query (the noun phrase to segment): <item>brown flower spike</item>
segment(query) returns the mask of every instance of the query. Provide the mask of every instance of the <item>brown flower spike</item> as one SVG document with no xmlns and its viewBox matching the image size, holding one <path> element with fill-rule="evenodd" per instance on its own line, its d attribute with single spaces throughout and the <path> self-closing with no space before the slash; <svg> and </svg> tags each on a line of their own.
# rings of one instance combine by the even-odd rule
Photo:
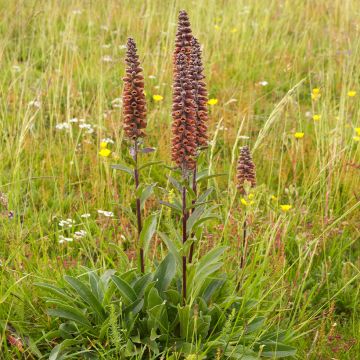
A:
<svg viewBox="0 0 360 360">
<path fill-rule="evenodd" d="M 176 71 L 177 55 L 182 51 L 186 56 L 186 60 L 188 64 L 190 62 L 191 50 L 192 47 L 191 42 L 193 37 L 190 23 L 189 18 L 187 14 L 184 10 L 180 10 L 178 18 L 178 26 L 175 41 L 175 48 L 173 58 L 174 66 Z"/>
<path fill-rule="evenodd" d="M 127 65 L 126 71 L 126 75 L 123 79 L 125 83 L 124 87 L 123 96 L 124 129 L 127 137 L 136 140 L 140 137 L 146 136 L 143 130 L 146 128 L 146 104 L 144 90 L 144 79 L 142 73 L 142 69 L 140 66 L 139 57 L 137 53 L 136 43 L 132 38 L 128 38 L 127 45 L 127 55 L 125 60 Z"/>
<path fill-rule="evenodd" d="M 196 145 L 196 131 L 194 94 L 193 93 L 192 83 L 188 67 L 186 55 L 183 51 L 178 53 L 175 66 L 177 70 L 174 75 L 172 116 L 173 120 L 172 129 L 173 133 L 172 144 L 172 158 L 181 169 L 185 172 L 193 169 L 195 165 Z"/>
<path fill-rule="evenodd" d="M 237 172 L 238 188 L 240 193 L 244 194 L 245 190 L 244 185 L 246 180 L 250 185 L 250 187 L 256 187 L 256 176 L 255 165 L 252 159 L 250 150 L 248 146 L 243 146 L 240 151 L 240 154 L 237 166 Z"/>
<path fill-rule="evenodd" d="M 201 50 L 200 45 L 197 39 L 194 36 L 191 41 L 192 50 L 190 60 L 190 72 L 192 79 L 192 83 L 193 87 L 194 95 L 196 118 L 196 143 L 197 147 L 203 147 L 207 145 L 207 123 L 208 119 L 207 100 L 208 102 L 206 85 L 204 81 L 205 77 L 203 74 L 204 69 L 202 63 L 201 54 Z"/>
</svg>

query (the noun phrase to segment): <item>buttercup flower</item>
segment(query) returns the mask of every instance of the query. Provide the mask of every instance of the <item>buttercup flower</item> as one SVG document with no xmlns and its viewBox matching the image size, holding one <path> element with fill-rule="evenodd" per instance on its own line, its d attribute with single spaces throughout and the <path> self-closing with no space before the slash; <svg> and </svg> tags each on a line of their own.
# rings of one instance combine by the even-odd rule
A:
<svg viewBox="0 0 360 360">
<path fill-rule="evenodd" d="M 354 129 L 358 136 L 360 136 L 360 127 L 358 127 Z"/>
<path fill-rule="evenodd" d="M 353 140 L 359 142 L 360 140 L 360 136 L 355 136 L 354 135 Z"/>
<path fill-rule="evenodd" d="M 304 137 L 304 133 L 302 132 L 296 132 L 294 135 L 295 138 L 298 139 L 302 139 Z"/>
<path fill-rule="evenodd" d="M 349 92 L 348 90 L 348 95 L 349 97 L 353 97 L 356 96 L 356 91 L 352 90 L 350 90 Z"/>
<path fill-rule="evenodd" d="M 319 121 L 321 119 L 321 115 L 317 114 L 313 115 L 313 120 L 315 121 Z"/>
<path fill-rule="evenodd" d="M 316 100 L 321 97 L 320 89 L 318 88 L 314 88 L 313 90 L 312 88 L 311 96 L 312 100 Z"/>
<path fill-rule="evenodd" d="M 207 103 L 212 106 L 217 104 L 218 103 L 218 99 L 214 98 L 210 98 L 212 99 L 209 99 Z"/>
<path fill-rule="evenodd" d="M 163 96 L 159 95 L 153 95 L 153 100 L 157 102 L 159 102 L 163 100 Z"/>
<path fill-rule="evenodd" d="M 284 205 L 280 205 L 281 210 L 284 212 L 288 212 L 292 207 L 292 205 L 286 204 L 282 204 Z"/>
<path fill-rule="evenodd" d="M 111 150 L 110 150 L 106 148 L 102 148 L 99 153 L 99 155 L 103 157 L 107 157 L 111 154 Z"/>
</svg>

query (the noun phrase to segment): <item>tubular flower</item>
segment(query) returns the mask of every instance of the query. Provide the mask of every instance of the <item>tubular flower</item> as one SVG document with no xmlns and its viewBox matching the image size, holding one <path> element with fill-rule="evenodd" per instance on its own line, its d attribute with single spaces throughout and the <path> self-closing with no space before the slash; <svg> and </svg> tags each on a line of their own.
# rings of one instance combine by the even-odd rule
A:
<svg viewBox="0 0 360 360">
<path fill-rule="evenodd" d="M 146 106 L 144 90 L 144 79 L 143 77 L 135 42 L 132 38 L 128 38 L 127 45 L 127 55 L 125 60 L 127 65 L 126 71 L 126 75 L 123 80 L 125 82 L 123 94 L 124 129 L 127 136 L 128 137 L 134 140 L 145 136 L 144 130 L 146 127 Z"/>
<path fill-rule="evenodd" d="M 191 49 L 192 47 L 191 42 L 193 37 L 190 23 L 189 18 L 185 10 L 180 10 L 178 18 L 178 27 L 175 40 L 175 48 L 173 56 L 173 60 L 175 69 L 175 74 L 177 70 L 176 66 L 177 60 L 177 55 L 181 52 L 185 53 L 187 65 L 189 64 L 191 55 Z"/>
<path fill-rule="evenodd" d="M 240 193 L 244 194 L 245 190 L 244 185 L 246 181 L 250 183 L 250 187 L 256 187 L 256 174 L 255 165 L 252 159 L 249 147 L 247 146 L 243 146 L 240 151 L 240 154 L 237 166 L 237 172 L 238 188 Z"/>
<path fill-rule="evenodd" d="M 190 72 L 192 80 L 193 89 L 195 105 L 196 135 L 196 143 L 197 147 L 202 147 L 207 145 L 207 126 L 206 124 L 208 120 L 207 101 L 207 93 L 206 84 L 204 81 L 205 77 L 203 74 L 204 69 L 202 63 L 201 54 L 201 50 L 200 45 L 197 39 L 193 37 L 191 42 L 192 50 L 190 58 Z"/>
<path fill-rule="evenodd" d="M 191 170 L 195 167 L 196 144 L 196 136 L 195 105 L 191 79 L 188 68 L 186 55 L 183 51 L 177 54 L 176 67 L 177 71 L 174 75 L 172 116 L 173 118 L 172 130 L 173 134 L 172 143 L 172 160 L 184 171 Z"/>
</svg>

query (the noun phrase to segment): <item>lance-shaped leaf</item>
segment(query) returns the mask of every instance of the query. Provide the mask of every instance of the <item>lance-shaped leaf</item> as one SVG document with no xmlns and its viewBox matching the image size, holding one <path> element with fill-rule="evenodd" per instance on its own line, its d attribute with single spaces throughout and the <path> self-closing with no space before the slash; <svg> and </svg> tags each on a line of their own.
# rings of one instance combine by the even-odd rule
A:
<svg viewBox="0 0 360 360">
<path fill-rule="evenodd" d="M 145 219 L 140 235 L 139 241 L 140 243 L 140 247 L 144 249 L 144 254 L 146 255 L 148 251 L 151 239 L 153 236 L 156 230 L 157 224 L 157 214 L 152 214 Z"/>
<path fill-rule="evenodd" d="M 79 280 L 70 276 L 64 276 L 65 281 L 67 281 L 70 286 L 74 289 L 84 302 L 88 304 L 100 318 L 105 319 L 106 312 L 101 304 L 91 291 L 89 287 Z"/>
<path fill-rule="evenodd" d="M 114 164 L 110 166 L 112 167 L 111 168 L 122 171 L 123 172 L 125 172 L 131 175 L 132 177 L 134 174 L 133 170 L 125 165 L 121 164 Z"/>
</svg>

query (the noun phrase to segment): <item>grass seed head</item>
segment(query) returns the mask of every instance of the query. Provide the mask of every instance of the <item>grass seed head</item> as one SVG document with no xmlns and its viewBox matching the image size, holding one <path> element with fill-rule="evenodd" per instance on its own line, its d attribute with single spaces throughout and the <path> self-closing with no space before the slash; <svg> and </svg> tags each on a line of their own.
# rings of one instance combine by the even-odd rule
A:
<svg viewBox="0 0 360 360">
<path fill-rule="evenodd" d="M 250 185 L 250 187 L 256 187 L 256 174 L 255 165 L 252 159 L 250 150 L 248 146 L 243 146 L 240 151 L 240 154 L 237 166 L 237 171 L 238 189 L 243 195 L 246 191 L 244 186 L 247 181 Z"/>
<path fill-rule="evenodd" d="M 126 75 L 123 80 L 125 82 L 123 94 L 124 129 L 127 137 L 136 140 L 140 137 L 145 137 L 144 129 L 146 128 L 146 104 L 144 90 L 144 79 L 142 73 L 142 69 L 140 66 L 139 57 L 137 54 L 136 42 L 130 37 L 127 42 L 127 55 L 125 60 L 127 65 L 126 70 Z"/>
</svg>

